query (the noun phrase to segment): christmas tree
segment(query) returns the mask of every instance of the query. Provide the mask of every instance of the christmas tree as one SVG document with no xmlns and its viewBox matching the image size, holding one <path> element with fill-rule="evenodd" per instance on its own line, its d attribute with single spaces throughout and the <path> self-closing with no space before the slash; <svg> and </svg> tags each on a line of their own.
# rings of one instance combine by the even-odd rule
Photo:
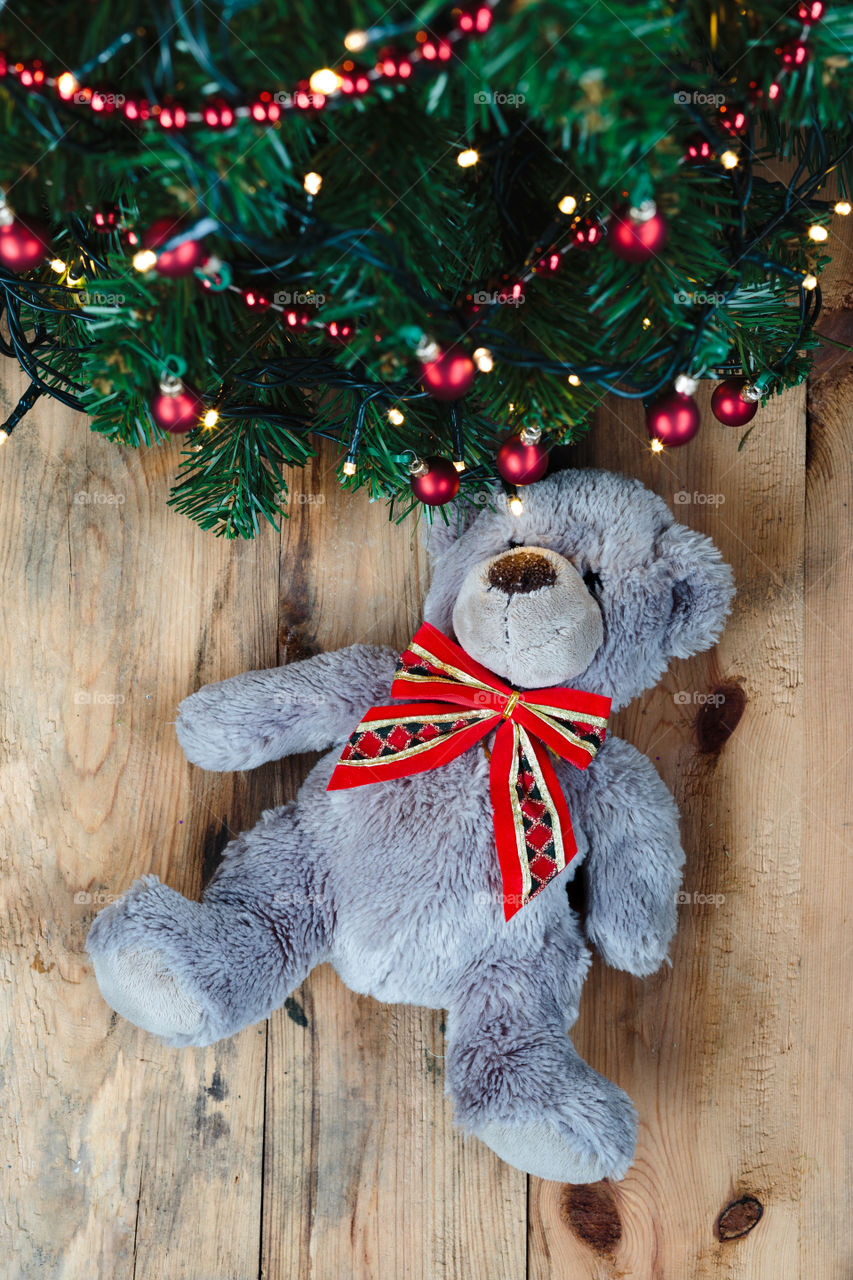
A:
<svg viewBox="0 0 853 1280">
<path fill-rule="evenodd" d="M 832 223 L 851 212 L 853 5 L 797 4 L 543 0 L 386 6 L 384 0 L 158 5 L 24 3 L 0 11 L 0 288 L 7 326 L 0 347 L 24 367 L 32 384 L 3 427 L 6 437 L 42 393 L 87 412 L 94 430 L 125 445 L 151 445 L 176 432 L 186 440 L 170 502 L 206 528 L 245 538 L 286 512 L 285 466 L 304 463 L 324 437 L 339 442 L 341 483 L 390 499 L 394 513 L 460 496 L 476 502 L 495 482 L 522 486 L 544 474 L 550 448 L 579 438 L 606 392 L 644 401 L 652 449 L 684 444 L 700 426 L 692 390 L 702 376 L 721 379 L 712 404 L 720 421 L 745 427 L 761 400 L 807 377 Z"/>
</svg>

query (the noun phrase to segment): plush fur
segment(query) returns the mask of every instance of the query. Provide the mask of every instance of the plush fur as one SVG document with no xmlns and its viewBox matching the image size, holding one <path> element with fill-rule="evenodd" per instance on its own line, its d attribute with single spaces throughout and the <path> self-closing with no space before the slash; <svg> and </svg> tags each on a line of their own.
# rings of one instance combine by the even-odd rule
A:
<svg viewBox="0 0 853 1280">
<path fill-rule="evenodd" d="M 544 1178 L 576 1182 L 623 1176 L 633 1156 L 637 1118 L 628 1096 L 580 1059 L 569 1039 L 589 961 L 588 941 L 610 965 L 640 976 L 653 973 L 667 956 L 683 859 L 674 802 L 648 759 L 612 736 L 585 773 L 556 761 L 580 849 L 566 872 L 505 923 L 492 825 L 486 752 L 478 746 L 444 767 L 406 779 L 330 793 L 325 788 L 344 742 L 369 706 L 387 702 L 397 654 L 389 648 L 357 645 L 270 671 L 250 672 L 201 689 L 180 704 L 178 737 L 191 762 L 212 770 L 247 769 L 290 753 L 332 747 L 307 777 L 295 804 L 264 813 L 256 828 L 232 841 L 200 904 L 192 902 L 148 875 L 97 916 L 87 941 L 104 997 L 115 1010 L 174 1045 L 208 1044 L 270 1014 L 318 963 L 328 960 L 351 988 L 383 1000 L 447 1009 L 447 1082 L 457 1122 L 518 1168 Z M 528 489 L 520 518 L 495 494 L 495 506 L 432 527 L 433 580 L 425 617 L 499 675 L 524 688 L 562 684 L 610 695 L 616 708 L 657 682 L 669 659 L 708 648 L 722 627 L 733 591 L 731 573 L 709 540 L 675 523 L 665 504 L 636 481 L 597 470 L 560 473 Z M 565 884 L 585 860 L 589 905 L 584 930 L 568 903 Z"/>
</svg>

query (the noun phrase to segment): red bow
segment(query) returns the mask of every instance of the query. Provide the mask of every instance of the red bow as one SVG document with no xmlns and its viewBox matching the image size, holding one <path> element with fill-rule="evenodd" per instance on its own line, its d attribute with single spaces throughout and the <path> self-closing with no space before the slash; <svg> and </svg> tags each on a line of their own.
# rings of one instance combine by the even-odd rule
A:
<svg viewBox="0 0 853 1280">
<path fill-rule="evenodd" d="M 407 776 L 447 764 L 497 728 L 490 766 L 490 786 L 498 857 L 502 875 L 505 917 L 507 921 L 565 867 L 577 850 L 566 802 L 545 747 L 584 770 L 603 744 L 611 700 L 605 696 L 561 688 L 520 692 L 506 685 L 430 624 L 423 625 L 399 660 L 390 695 L 396 698 L 410 696 L 413 690 L 439 701 L 375 707 L 368 711 L 351 736 L 330 779 L 328 790 L 344 789 Z M 464 708 L 462 712 L 448 712 L 442 703 Z"/>
</svg>

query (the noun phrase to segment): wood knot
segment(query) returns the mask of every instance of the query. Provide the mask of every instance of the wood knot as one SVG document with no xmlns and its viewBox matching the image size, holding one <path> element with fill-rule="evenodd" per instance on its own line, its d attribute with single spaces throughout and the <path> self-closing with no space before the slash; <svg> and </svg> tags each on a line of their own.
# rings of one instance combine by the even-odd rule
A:
<svg viewBox="0 0 853 1280">
<path fill-rule="evenodd" d="M 719 1239 L 724 1241 L 741 1238 L 751 1232 L 763 1216 L 763 1207 L 758 1199 L 750 1195 L 746 1195 L 724 1207 L 717 1220 L 716 1233 Z"/>
<path fill-rule="evenodd" d="M 696 718 L 696 735 L 700 751 L 709 754 L 719 753 L 735 730 L 745 710 L 747 698 L 743 688 L 738 684 L 731 683 L 717 686 L 706 697 Z"/>
<path fill-rule="evenodd" d="M 603 1182 L 593 1184 L 571 1185 L 563 1188 L 560 1198 L 560 1212 L 562 1217 L 580 1239 L 600 1254 L 610 1254 L 621 1240 L 621 1221 L 615 1200 L 609 1186 Z"/>
</svg>

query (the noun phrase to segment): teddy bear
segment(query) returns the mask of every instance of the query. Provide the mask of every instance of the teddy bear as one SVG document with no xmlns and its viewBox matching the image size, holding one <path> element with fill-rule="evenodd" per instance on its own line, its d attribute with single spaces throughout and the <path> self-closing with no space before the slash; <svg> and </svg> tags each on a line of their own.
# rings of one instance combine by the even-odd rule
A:
<svg viewBox="0 0 853 1280">
<path fill-rule="evenodd" d="M 256 827 L 231 841 L 200 902 L 192 901 L 146 874 L 96 916 L 86 941 L 103 998 L 119 1014 L 173 1046 L 207 1045 L 268 1017 L 320 962 L 330 963 L 349 988 L 381 1000 L 446 1010 L 446 1082 L 456 1123 L 516 1168 L 541 1178 L 574 1184 L 624 1176 L 634 1156 L 637 1117 L 628 1095 L 580 1058 L 570 1039 L 592 946 L 605 963 L 637 976 L 651 975 L 667 958 L 684 858 L 675 803 L 649 759 L 606 731 L 606 716 L 656 684 L 672 657 L 686 657 L 712 646 L 721 631 L 733 594 L 732 572 L 710 539 L 676 522 L 664 502 L 636 480 L 600 470 L 559 471 L 527 489 L 518 515 L 499 489 L 482 505 L 469 504 L 428 530 L 432 574 L 423 627 L 405 653 L 364 643 L 206 685 L 180 703 L 175 730 L 188 760 L 206 770 L 246 770 L 293 753 L 324 751 L 293 802 L 263 813 Z M 586 904 L 583 920 L 572 909 L 566 887 L 582 865 Z"/>
</svg>

